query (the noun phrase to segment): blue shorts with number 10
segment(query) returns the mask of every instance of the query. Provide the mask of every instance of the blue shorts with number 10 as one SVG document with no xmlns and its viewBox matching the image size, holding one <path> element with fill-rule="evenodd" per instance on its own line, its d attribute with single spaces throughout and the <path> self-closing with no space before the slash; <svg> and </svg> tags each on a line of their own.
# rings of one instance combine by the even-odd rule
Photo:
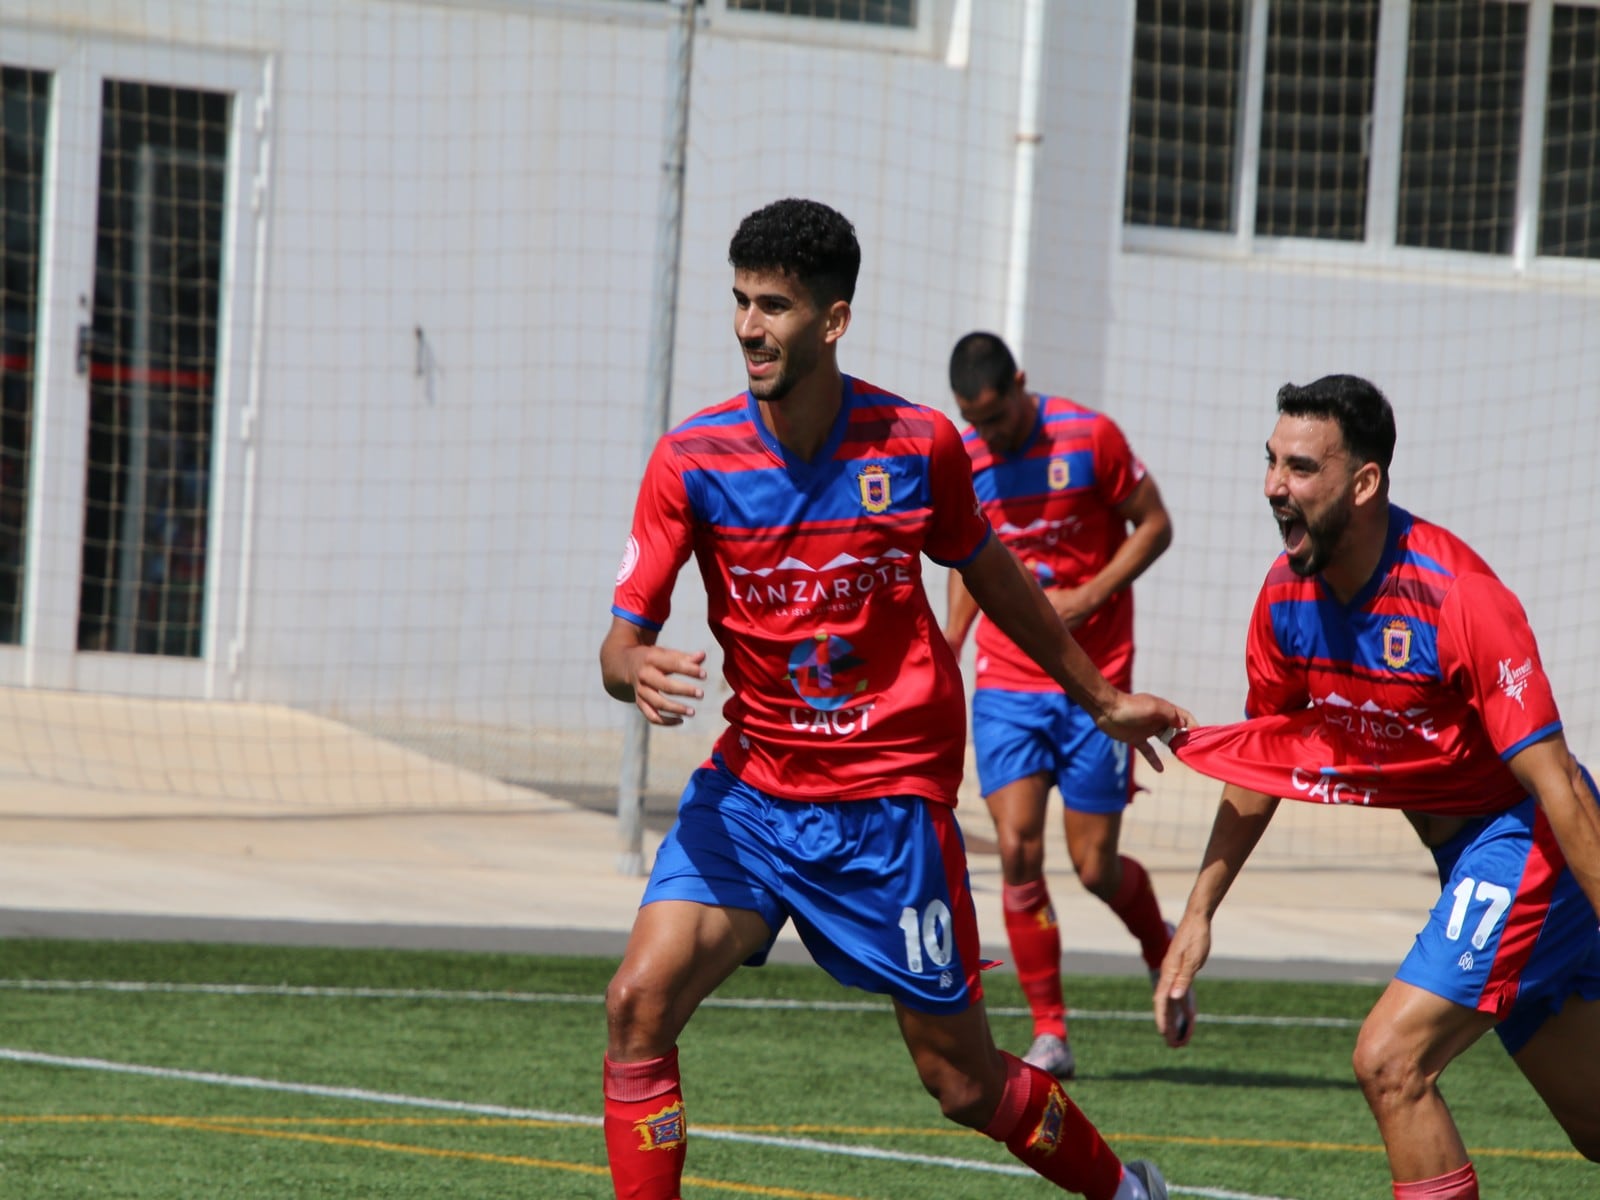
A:
<svg viewBox="0 0 1600 1200">
<path fill-rule="evenodd" d="M 1060 692 L 1032 692 L 982 688 L 975 690 L 972 705 L 973 741 L 981 795 L 988 797 L 1009 784 L 1036 773 L 1046 773 L 1059 790 L 1066 808 L 1089 813 L 1121 813 L 1132 798 L 1132 781 L 1128 747 L 1100 731 L 1090 715 Z"/>
<path fill-rule="evenodd" d="M 1443 889 L 1426 925 L 1396 973 L 1396 978 L 1453 1002 L 1499 1016 L 1496 1033 L 1509 1053 L 1517 1054 L 1547 1019 L 1559 1012 L 1567 998 L 1600 999 L 1600 933 L 1595 912 L 1560 853 L 1550 826 L 1531 796 L 1507 812 L 1472 820 L 1458 835 L 1433 851 Z M 1593 796 L 1595 783 L 1585 770 L 1584 777 Z"/>
<path fill-rule="evenodd" d="M 981 998 L 979 937 L 960 830 L 950 806 L 909 795 L 842 801 L 795 801 L 765 793 L 742 782 L 715 758 L 692 775 L 681 799 L 676 822 L 659 849 L 641 904 L 675 900 L 756 911 L 772 931 L 766 946 L 747 962 L 760 966 L 785 922 L 790 919 L 814 960 L 841 984 L 891 996 L 913 1010 L 937 1014 L 960 1013 Z"/>
</svg>

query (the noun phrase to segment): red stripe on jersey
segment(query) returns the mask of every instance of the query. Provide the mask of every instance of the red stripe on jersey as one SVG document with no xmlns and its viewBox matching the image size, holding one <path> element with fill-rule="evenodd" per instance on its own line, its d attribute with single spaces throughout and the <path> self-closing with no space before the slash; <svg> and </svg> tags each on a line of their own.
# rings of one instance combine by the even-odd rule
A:
<svg viewBox="0 0 1600 1200">
<path fill-rule="evenodd" d="M 726 431 L 677 434 L 670 443 L 677 457 L 745 458 L 761 460 L 761 465 L 773 465 L 773 457 L 749 424 Z"/>
<path fill-rule="evenodd" d="M 1403 574 L 1387 583 L 1374 607 L 1389 611 L 1388 601 L 1397 599 L 1411 603 L 1426 611 L 1415 614 L 1430 619 L 1442 605 L 1448 590 L 1448 583 L 1442 586 L 1423 578 L 1407 578 Z"/>
<path fill-rule="evenodd" d="M 763 529 L 747 529 L 739 527 L 711 525 L 710 529 L 718 539 L 730 542 L 756 542 L 792 539 L 795 531 L 786 527 Z M 931 512 L 927 507 L 894 513 L 877 514 L 872 522 L 876 528 L 916 527 L 927 522 Z M 819 520 L 807 521 L 806 533 L 817 536 L 833 533 L 852 533 L 862 526 L 859 517 L 846 520 L 825 521 Z"/>
<path fill-rule="evenodd" d="M 1488 979 L 1478 1005 L 1480 1010 L 1502 1016 L 1509 1012 L 1518 995 L 1522 974 L 1532 954 L 1548 914 L 1550 902 L 1560 875 L 1565 866 L 1565 860 L 1544 812 L 1540 807 L 1536 812 L 1530 853 L 1515 897 L 1505 916 L 1505 925 Z"/>
<path fill-rule="evenodd" d="M 965 971 L 970 1003 L 975 1004 L 983 998 L 981 979 L 982 961 L 981 943 L 973 898 L 970 889 L 964 845 L 952 807 L 929 804 L 927 808 L 940 846 L 948 894 L 951 902 L 952 933 L 957 955 Z"/>
</svg>

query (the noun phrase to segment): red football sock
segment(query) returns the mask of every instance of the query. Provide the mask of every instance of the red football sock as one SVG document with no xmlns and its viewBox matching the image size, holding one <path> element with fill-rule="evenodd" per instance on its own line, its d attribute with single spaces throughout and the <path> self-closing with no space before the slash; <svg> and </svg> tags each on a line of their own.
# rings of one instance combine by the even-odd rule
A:
<svg viewBox="0 0 1600 1200">
<path fill-rule="evenodd" d="M 1139 942 L 1143 959 L 1149 969 L 1159 969 L 1170 940 L 1162 915 L 1147 872 L 1138 861 L 1126 856 L 1120 856 L 1121 872 L 1120 886 L 1109 902 L 1109 906 Z"/>
<path fill-rule="evenodd" d="M 607 1057 L 604 1063 L 604 1134 L 614 1190 L 619 1200 L 679 1200 L 687 1134 L 676 1047 L 667 1056 L 633 1063 L 615 1063 Z"/>
<path fill-rule="evenodd" d="M 1035 1036 L 1047 1033 L 1066 1038 L 1066 1027 L 1060 968 L 1061 940 L 1046 882 L 1042 877 L 1021 885 L 1003 885 L 1002 895 L 1005 923 L 1020 985 L 1032 1013 Z"/>
<path fill-rule="evenodd" d="M 1394 1200 L 1479 1200 L 1478 1180 L 1472 1163 L 1469 1162 L 1460 1168 L 1434 1178 L 1408 1182 L 1393 1182 Z"/>
<path fill-rule="evenodd" d="M 1047 1180 L 1068 1191 L 1080 1192 L 1090 1200 L 1113 1200 L 1124 1174 L 1121 1162 L 1097 1130 L 1070 1099 L 1052 1076 L 1002 1051 L 1007 1073 L 1005 1086 L 996 1114 L 982 1133 L 1004 1144 L 1018 1159 Z"/>
</svg>

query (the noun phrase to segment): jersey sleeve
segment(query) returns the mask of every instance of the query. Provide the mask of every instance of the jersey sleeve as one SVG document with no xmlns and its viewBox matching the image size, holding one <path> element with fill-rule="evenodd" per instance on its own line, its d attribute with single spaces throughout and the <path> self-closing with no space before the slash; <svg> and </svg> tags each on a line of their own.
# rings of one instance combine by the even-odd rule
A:
<svg viewBox="0 0 1600 1200">
<path fill-rule="evenodd" d="M 1492 744 L 1503 760 L 1562 727 L 1558 709 L 1530 626 L 1520 602 L 1503 583 L 1491 575 L 1474 573 L 1458 576 L 1445 599 L 1440 612 L 1439 665 L 1441 675 L 1458 689 L 1477 713 Z"/>
<path fill-rule="evenodd" d="M 692 551 L 693 513 L 676 455 L 666 438 L 656 444 L 645 470 L 636 503 L 631 529 L 617 577 L 612 606 L 612 614 L 649 629 L 660 630 L 669 616 L 673 588 L 677 575 Z"/>
<path fill-rule="evenodd" d="M 1096 494 L 1108 508 L 1114 508 L 1124 502 L 1147 473 L 1144 463 L 1135 455 L 1119 427 L 1109 418 L 1101 415 L 1094 422 L 1092 437 Z"/>
<path fill-rule="evenodd" d="M 1310 702 L 1310 695 L 1302 673 L 1293 671 L 1276 634 L 1268 589 L 1264 587 L 1257 598 L 1247 634 L 1246 661 L 1248 691 L 1245 710 L 1248 718 L 1288 713 L 1306 708 Z"/>
<path fill-rule="evenodd" d="M 933 412 L 933 433 L 930 453 L 929 480 L 932 512 L 925 549 L 928 556 L 941 565 L 958 569 L 975 557 L 987 540 L 991 529 L 974 490 L 971 458 L 954 424 L 940 413 Z"/>
</svg>

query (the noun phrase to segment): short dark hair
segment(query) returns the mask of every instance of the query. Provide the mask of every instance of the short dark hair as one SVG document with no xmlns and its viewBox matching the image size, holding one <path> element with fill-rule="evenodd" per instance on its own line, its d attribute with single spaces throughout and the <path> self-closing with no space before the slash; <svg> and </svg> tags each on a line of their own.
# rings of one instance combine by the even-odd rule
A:
<svg viewBox="0 0 1600 1200">
<path fill-rule="evenodd" d="M 860 265 L 860 249 L 853 226 L 842 214 L 822 203 L 810 200 L 790 198 L 776 201 L 744 217 L 729 245 L 729 262 L 736 270 L 781 272 L 797 280 L 823 308 L 838 300 L 852 301 Z"/>
<path fill-rule="evenodd" d="M 1396 428 L 1391 404 L 1376 386 L 1362 377 L 1345 374 L 1326 375 L 1304 386 L 1284 384 L 1277 393 L 1277 410 L 1282 415 L 1319 417 L 1337 421 L 1346 448 L 1361 461 L 1376 463 L 1387 479 L 1396 441 Z"/>
<path fill-rule="evenodd" d="M 1014 356 L 1000 337 L 989 332 L 976 331 L 964 335 L 956 344 L 951 355 L 949 367 L 949 380 L 952 391 L 964 400 L 975 400 L 986 388 L 1004 392 L 1015 380 L 1018 369 Z"/>
</svg>

